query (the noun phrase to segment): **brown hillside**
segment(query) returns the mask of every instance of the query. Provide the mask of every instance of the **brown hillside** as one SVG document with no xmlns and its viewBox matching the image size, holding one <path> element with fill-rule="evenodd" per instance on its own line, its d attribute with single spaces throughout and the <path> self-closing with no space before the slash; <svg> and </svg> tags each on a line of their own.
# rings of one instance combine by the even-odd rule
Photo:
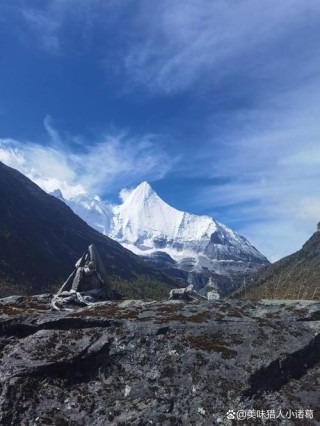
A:
<svg viewBox="0 0 320 426">
<path fill-rule="evenodd" d="M 303 246 L 299 251 L 261 269 L 246 283 L 234 294 L 234 296 L 252 299 L 320 299 L 320 232 L 316 232 L 312 236 Z"/>
</svg>

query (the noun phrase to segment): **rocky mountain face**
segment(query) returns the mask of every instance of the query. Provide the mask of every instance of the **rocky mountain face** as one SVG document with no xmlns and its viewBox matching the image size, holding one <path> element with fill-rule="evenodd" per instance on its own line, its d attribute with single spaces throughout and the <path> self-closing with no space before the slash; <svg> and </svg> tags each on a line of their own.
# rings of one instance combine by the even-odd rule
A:
<svg viewBox="0 0 320 426">
<path fill-rule="evenodd" d="M 320 299 L 320 232 L 315 232 L 299 251 L 261 269 L 237 291 L 235 292 L 234 296 L 252 299 L 259 299 L 263 298 L 274 299 Z"/>
<path fill-rule="evenodd" d="M 30 297 L 11 297 L 0 300 L 0 336 L 1 354 L 0 377 L 0 424 L 5 425 L 70 425 L 74 426 L 99 425 L 194 425 L 201 426 L 246 424 L 250 426 L 264 423 L 316 425 L 320 423 L 319 389 L 320 379 L 320 304 L 313 302 L 280 302 L 220 301 L 196 303 L 140 301 L 104 302 L 71 311 L 50 311 L 50 294 Z M 273 420 L 261 419 L 261 410 L 267 411 L 280 418 Z M 295 417 L 298 409 L 302 418 Z"/>
<path fill-rule="evenodd" d="M 93 229 L 75 214 L 65 203 L 46 193 L 19 172 L 0 163 L 0 295 L 21 294 L 33 294 L 54 289 L 61 285 L 71 272 L 76 261 L 92 243 L 96 246 L 101 256 L 113 286 L 125 294 L 137 297 L 162 297 L 167 295 L 171 288 L 176 287 L 180 284 L 144 262 L 140 258 L 124 248 L 118 243 Z"/>
<path fill-rule="evenodd" d="M 124 246 L 172 276 L 185 280 L 194 285 L 196 289 L 205 293 L 208 289 L 221 295 L 228 294 L 242 283 L 244 276 L 269 263 L 267 259 L 252 246 L 246 239 L 212 218 L 208 216 L 199 216 L 177 210 L 166 203 L 159 197 L 147 182 L 143 182 L 135 189 L 128 194 L 124 202 L 117 206 L 111 206 L 97 197 L 81 196 L 71 200 L 65 201 L 72 209 L 92 227 L 119 242 Z"/>
</svg>

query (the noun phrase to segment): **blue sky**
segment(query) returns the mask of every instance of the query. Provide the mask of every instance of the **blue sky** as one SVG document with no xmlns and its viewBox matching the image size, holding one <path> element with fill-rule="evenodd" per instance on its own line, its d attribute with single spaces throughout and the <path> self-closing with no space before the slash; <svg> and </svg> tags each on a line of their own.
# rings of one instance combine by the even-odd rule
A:
<svg viewBox="0 0 320 426">
<path fill-rule="evenodd" d="M 114 202 L 121 188 L 134 186 L 147 179 L 161 197 L 177 208 L 199 214 L 209 214 L 246 236 L 264 254 L 273 260 L 297 250 L 314 230 L 320 218 L 320 4 L 318 0 L 177 0 L 173 2 L 169 0 L 0 0 L 0 160 L 22 171 L 48 191 L 58 187 L 69 197 L 83 191 L 94 193 Z"/>
</svg>

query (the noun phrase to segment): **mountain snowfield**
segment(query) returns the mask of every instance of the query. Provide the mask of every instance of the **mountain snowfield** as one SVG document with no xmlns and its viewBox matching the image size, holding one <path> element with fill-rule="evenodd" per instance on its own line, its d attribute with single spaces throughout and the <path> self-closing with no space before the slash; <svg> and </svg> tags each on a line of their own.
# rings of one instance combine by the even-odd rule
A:
<svg viewBox="0 0 320 426">
<path fill-rule="evenodd" d="M 199 216 L 177 210 L 166 203 L 161 199 L 147 182 L 143 182 L 129 193 L 122 204 L 115 206 L 110 205 L 96 196 L 81 195 L 70 200 L 64 200 L 59 190 L 54 191 L 53 195 L 62 200 L 79 216 L 95 229 L 117 241 L 136 254 L 145 257 L 156 266 L 171 275 L 186 280 L 191 283 L 201 292 L 212 291 L 216 298 L 218 294 L 224 295 L 236 288 L 241 284 L 245 275 L 268 263 L 267 259 L 243 237 L 224 225 L 208 216 Z"/>
</svg>

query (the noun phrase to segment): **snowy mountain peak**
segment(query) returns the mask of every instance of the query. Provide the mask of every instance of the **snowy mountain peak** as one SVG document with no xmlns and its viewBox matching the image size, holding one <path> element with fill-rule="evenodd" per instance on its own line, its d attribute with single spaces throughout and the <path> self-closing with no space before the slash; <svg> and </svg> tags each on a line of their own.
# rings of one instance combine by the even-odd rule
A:
<svg viewBox="0 0 320 426">
<path fill-rule="evenodd" d="M 92 227 L 107 236 L 110 231 L 113 218 L 113 213 L 112 206 L 102 200 L 98 195 L 92 196 L 85 194 L 81 194 L 76 197 L 69 200 L 65 201 L 73 211 L 85 221 Z"/>
<path fill-rule="evenodd" d="M 140 184 L 133 190 L 130 193 L 127 198 L 126 197 L 125 203 L 129 204 L 136 203 L 140 203 L 144 204 L 146 200 L 147 201 L 152 197 L 158 197 L 156 193 L 147 181 L 145 181 Z"/>
<path fill-rule="evenodd" d="M 79 196 L 66 202 L 72 210 L 94 228 L 116 240 L 124 246 L 139 255 L 145 256 L 149 259 L 154 259 L 157 267 L 163 267 L 168 272 L 183 271 L 183 278 L 188 280 L 200 288 L 210 282 L 217 284 L 222 293 L 238 285 L 245 274 L 268 262 L 266 258 L 253 247 L 249 241 L 226 226 L 209 216 L 201 216 L 177 210 L 162 200 L 152 188 L 148 182 L 144 181 L 133 190 L 124 190 L 123 203 L 117 206 L 112 206 L 99 198 L 86 195 Z"/>
<path fill-rule="evenodd" d="M 179 211 L 165 203 L 157 194 L 147 182 L 143 182 L 129 194 L 124 203 L 114 208 L 114 227 L 110 236 L 124 243 L 136 245 L 138 239 L 145 242 L 142 244 L 143 250 L 151 247 L 147 241 L 149 239 L 168 237 L 172 239 L 177 237 L 177 233 L 181 227 L 181 223 L 183 219 L 184 213 Z"/>
<path fill-rule="evenodd" d="M 136 192 L 141 192 L 141 191 L 145 193 L 152 192 L 154 192 L 153 188 L 151 186 L 147 181 L 143 181 L 133 190 Z"/>
</svg>

